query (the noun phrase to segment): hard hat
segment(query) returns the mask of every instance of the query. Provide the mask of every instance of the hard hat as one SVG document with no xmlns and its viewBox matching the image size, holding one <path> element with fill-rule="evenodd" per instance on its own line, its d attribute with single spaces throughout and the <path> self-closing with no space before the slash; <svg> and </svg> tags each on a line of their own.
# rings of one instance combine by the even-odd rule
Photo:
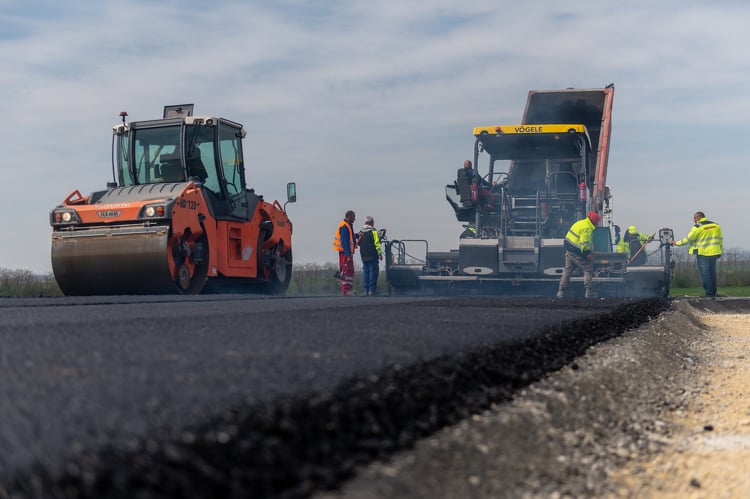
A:
<svg viewBox="0 0 750 499">
<path fill-rule="evenodd" d="M 628 232 L 632 234 L 633 234 L 637 233 L 637 229 L 636 226 L 632 225 L 628 227 Z"/>
<path fill-rule="evenodd" d="M 600 222 L 601 218 L 601 216 L 597 213 L 593 211 L 592 211 L 588 213 L 588 217 L 591 222 L 595 225 L 596 225 Z"/>
</svg>

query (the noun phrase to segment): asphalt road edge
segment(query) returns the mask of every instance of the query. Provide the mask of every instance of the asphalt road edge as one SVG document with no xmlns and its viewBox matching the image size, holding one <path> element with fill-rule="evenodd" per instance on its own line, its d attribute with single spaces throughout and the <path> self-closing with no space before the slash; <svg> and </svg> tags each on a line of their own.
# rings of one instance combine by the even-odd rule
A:
<svg viewBox="0 0 750 499">
<path fill-rule="evenodd" d="M 481 498 L 510 497 L 635 497 L 621 479 L 623 469 L 632 471 L 670 448 L 682 429 L 673 416 L 691 410 L 705 387 L 706 344 L 712 340 L 712 332 L 700 320 L 702 313 L 745 313 L 750 312 L 750 299 L 729 299 L 711 300 L 678 298 L 658 317 L 613 339 L 591 347 L 572 363 L 517 391 L 511 401 L 499 404 L 449 427 L 386 460 L 361 468 L 355 477 L 338 490 L 316 494 L 315 499 L 397 499 L 466 497 Z M 676 490 L 660 489 L 662 493 L 679 495 Z"/>
</svg>

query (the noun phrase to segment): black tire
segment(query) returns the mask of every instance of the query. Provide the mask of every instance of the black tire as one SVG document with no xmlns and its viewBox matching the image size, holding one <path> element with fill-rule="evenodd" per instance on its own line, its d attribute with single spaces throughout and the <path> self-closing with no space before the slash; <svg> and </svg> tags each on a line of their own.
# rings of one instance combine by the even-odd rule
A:
<svg viewBox="0 0 750 499">
<path fill-rule="evenodd" d="M 175 285 L 179 293 L 189 295 L 199 294 L 205 285 L 208 278 L 208 270 L 209 248 L 207 239 L 204 234 L 194 243 L 202 245 L 202 263 L 194 263 L 194 271 L 193 275 L 190 279 L 186 287 L 184 280 L 181 281 L 179 273 Z M 196 255 L 195 244 L 192 249 L 192 256 Z M 180 267 L 184 267 L 183 263 Z"/>
<path fill-rule="evenodd" d="M 291 249 L 282 255 L 280 252 L 281 243 L 273 249 L 265 260 L 266 264 L 264 270 L 268 279 L 266 286 L 268 293 L 274 295 L 280 295 L 286 292 L 291 281 L 293 262 Z"/>
</svg>

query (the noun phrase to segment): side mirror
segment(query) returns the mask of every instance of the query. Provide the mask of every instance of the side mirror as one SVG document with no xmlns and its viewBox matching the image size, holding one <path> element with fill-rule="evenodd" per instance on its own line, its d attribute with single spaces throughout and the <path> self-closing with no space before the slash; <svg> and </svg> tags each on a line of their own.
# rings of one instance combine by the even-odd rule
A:
<svg viewBox="0 0 750 499">
<path fill-rule="evenodd" d="M 286 210 L 286 206 L 288 203 L 292 203 L 296 202 L 296 183 L 292 182 L 291 182 L 287 184 L 287 200 L 284 204 L 284 211 Z"/>
</svg>

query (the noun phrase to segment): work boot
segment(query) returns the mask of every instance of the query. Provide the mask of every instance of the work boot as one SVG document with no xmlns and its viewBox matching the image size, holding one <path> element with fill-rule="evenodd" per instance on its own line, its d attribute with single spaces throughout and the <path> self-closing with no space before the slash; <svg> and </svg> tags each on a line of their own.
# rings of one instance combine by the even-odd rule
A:
<svg viewBox="0 0 750 499">
<path fill-rule="evenodd" d="M 559 290 L 556 295 L 557 298 L 563 298 L 564 296 L 564 292 L 563 290 Z"/>
</svg>

